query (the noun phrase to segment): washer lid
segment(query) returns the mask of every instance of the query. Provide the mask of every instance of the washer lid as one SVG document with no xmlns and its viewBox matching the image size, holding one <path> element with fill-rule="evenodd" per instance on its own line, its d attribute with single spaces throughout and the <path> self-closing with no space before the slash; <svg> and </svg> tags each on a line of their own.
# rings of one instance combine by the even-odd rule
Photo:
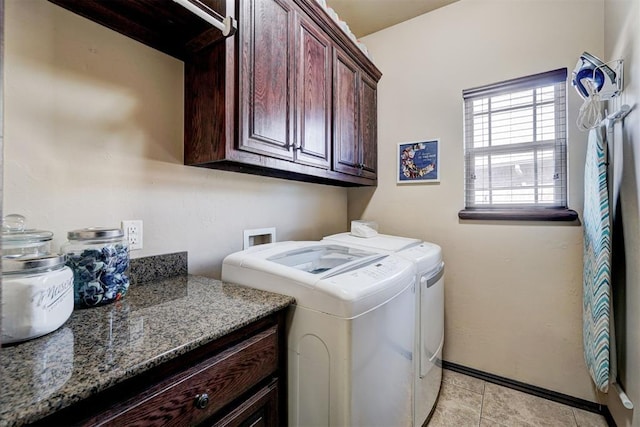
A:
<svg viewBox="0 0 640 427">
<path fill-rule="evenodd" d="M 221 280 L 294 297 L 297 305 L 343 318 L 353 318 L 370 310 L 385 302 L 409 286 L 416 278 L 416 269 L 413 263 L 401 257 L 325 242 L 280 242 L 256 246 L 230 255 L 223 260 Z"/>
<path fill-rule="evenodd" d="M 293 268 L 297 270 L 324 277 L 332 276 L 350 268 L 353 262 L 361 263 L 374 258 L 380 258 L 379 254 L 351 247 L 333 244 L 324 244 L 320 245 L 304 247 L 290 250 L 268 257 L 267 260 L 281 265 Z"/>
<path fill-rule="evenodd" d="M 373 237 L 368 238 L 358 237 L 346 232 L 327 236 L 322 240 L 326 240 L 344 244 L 353 245 L 392 252 L 396 252 L 422 243 L 422 241 L 418 239 L 395 236 L 389 235 L 379 234 Z"/>
<path fill-rule="evenodd" d="M 227 256 L 223 262 L 222 279 L 232 282 L 258 288 L 292 295 L 281 289 L 284 285 L 278 284 L 284 280 L 277 281 L 273 278 L 280 277 L 296 283 L 296 287 L 313 287 L 318 280 L 338 274 L 384 258 L 386 255 L 378 252 L 327 242 L 299 241 L 290 241 L 254 246 Z M 249 275 L 256 274 L 270 278 L 263 280 L 266 285 L 256 284 L 254 279 L 247 279 Z M 274 289 L 266 289 L 267 284 Z M 245 283 L 249 280 L 253 283 Z"/>
</svg>

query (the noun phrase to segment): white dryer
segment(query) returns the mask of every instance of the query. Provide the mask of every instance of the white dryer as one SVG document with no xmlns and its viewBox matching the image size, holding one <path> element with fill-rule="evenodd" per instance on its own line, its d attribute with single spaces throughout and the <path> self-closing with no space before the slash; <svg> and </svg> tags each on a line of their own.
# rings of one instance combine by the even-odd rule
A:
<svg viewBox="0 0 640 427">
<path fill-rule="evenodd" d="M 255 247 L 229 255 L 222 263 L 222 280 L 291 296 L 297 299 L 288 316 L 288 374 L 289 426 L 409 426 L 413 423 L 412 404 L 412 390 L 415 307 L 414 301 L 415 265 L 404 258 L 327 242 L 279 242 Z"/>
<path fill-rule="evenodd" d="M 440 246 L 416 239 L 380 234 L 370 237 L 358 237 L 346 232 L 325 237 L 323 241 L 384 253 L 394 253 L 414 263 L 417 267 L 415 347 L 414 370 L 414 393 L 413 398 L 414 426 L 422 426 L 435 406 L 440 388 L 442 376 L 442 352 L 444 341 L 444 265 Z"/>
</svg>

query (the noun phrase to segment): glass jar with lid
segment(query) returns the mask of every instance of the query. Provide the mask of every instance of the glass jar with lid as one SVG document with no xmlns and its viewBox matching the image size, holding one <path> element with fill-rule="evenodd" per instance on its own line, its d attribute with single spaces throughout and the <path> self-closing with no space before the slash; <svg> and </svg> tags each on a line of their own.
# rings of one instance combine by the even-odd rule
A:
<svg viewBox="0 0 640 427">
<path fill-rule="evenodd" d="M 25 256 L 42 256 L 50 253 L 50 247 L 53 233 L 49 231 L 32 229 L 26 228 L 26 217 L 16 214 L 10 214 L 2 218 L 2 258 L 13 258 Z"/>
<path fill-rule="evenodd" d="M 70 316 L 74 308 L 73 293 L 73 273 L 65 264 L 65 257 L 60 255 L 47 255 L 43 256 L 2 257 L 2 339 L 2 344 L 17 342 L 41 336 L 51 332 L 63 325 Z"/>
<path fill-rule="evenodd" d="M 107 228 L 93 227 L 68 232 L 68 242 L 62 245 L 61 251 L 66 255 L 66 264 L 73 270 L 74 280 L 74 300 L 76 308 L 83 308 L 99 306 L 119 300 L 126 294 L 129 286 L 128 270 L 129 264 L 129 254 L 128 247 L 124 239 L 124 232 L 118 228 Z"/>
</svg>

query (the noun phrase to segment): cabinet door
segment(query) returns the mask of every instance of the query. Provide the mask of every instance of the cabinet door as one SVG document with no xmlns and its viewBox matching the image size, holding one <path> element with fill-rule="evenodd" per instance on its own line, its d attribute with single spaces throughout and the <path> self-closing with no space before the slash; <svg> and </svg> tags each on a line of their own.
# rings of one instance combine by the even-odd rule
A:
<svg viewBox="0 0 640 427">
<path fill-rule="evenodd" d="M 333 170 L 354 175 L 360 175 L 360 139 L 358 135 L 359 74 L 356 64 L 340 50 L 334 49 L 334 127 L 333 131 L 334 145 Z"/>
<path fill-rule="evenodd" d="M 241 105 L 241 131 L 239 137 L 239 149 L 284 159 L 292 160 L 294 143 L 292 107 L 293 103 L 292 74 L 294 63 L 291 32 L 294 12 L 288 3 L 282 0 L 250 0 L 242 2 L 243 10 L 240 33 L 242 50 L 241 55 L 240 89 Z"/>
<path fill-rule="evenodd" d="M 362 176 L 369 178 L 377 178 L 377 91 L 376 82 L 363 73 L 362 74 L 360 88 L 360 135 L 361 139 L 360 143 L 360 147 L 362 151 L 362 160 L 361 164 L 362 168 Z"/>
<path fill-rule="evenodd" d="M 328 168 L 330 159 L 331 125 L 331 47 L 329 39 L 308 19 L 296 13 L 296 83 L 297 127 L 296 162 Z"/>
</svg>

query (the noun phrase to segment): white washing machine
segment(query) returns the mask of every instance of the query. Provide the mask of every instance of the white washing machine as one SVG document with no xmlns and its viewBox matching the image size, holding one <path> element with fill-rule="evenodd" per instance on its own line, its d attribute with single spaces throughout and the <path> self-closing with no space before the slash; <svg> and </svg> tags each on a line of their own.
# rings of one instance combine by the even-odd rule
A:
<svg viewBox="0 0 640 427">
<path fill-rule="evenodd" d="M 297 301 L 288 314 L 288 422 L 292 426 L 409 426 L 413 423 L 412 390 L 415 312 L 415 265 L 404 258 L 327 242 L 280 242 L 250 248 L 230 255 L 223 261 L 221 280 L 292 296 Z"/>
<path fill-rule="evenodd" d="M 378 234 L 372 237 L 358 237 L 346 232 L 325 237 L 324 241 L 385 253 L 394 253 L 414 263 L 417 267 L 415 347 L 414 370 L 414 426 L 422 426 L 435 406 L 440 388 L 442 376 L 442 352 L 444 341 L 444 264 L 442 260 L 442 251 L 439 245 L 409 238 Z"/>
</svg>

